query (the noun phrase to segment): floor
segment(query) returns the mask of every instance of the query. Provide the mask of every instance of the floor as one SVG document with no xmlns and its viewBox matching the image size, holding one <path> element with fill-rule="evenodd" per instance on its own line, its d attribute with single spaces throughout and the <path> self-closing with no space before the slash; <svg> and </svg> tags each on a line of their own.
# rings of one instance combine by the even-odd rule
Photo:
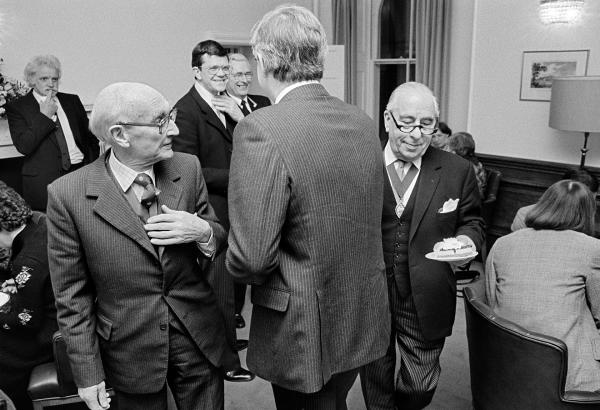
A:
<svg viewBox="0 0 600 410">
<path fill-rule="evenodd" d="M 466 329 L 463 299 L 458 297 L 455 323 L 453 333 L 447 340 L 441 358 L 442 373 L 437 390 L 431 405 L 426 409 L 437 410 L 454 410 L 471 409 L 471 398 Z M 274 401 L 270 384 L 262 379 L 257 378 L 250 383 L 225 383 L 225 410 L 266 410 L 275 409 Z M 357 379 L 348 396 L 347 402 L 349 410 L 364 410 L 365 406 L 359 380 Z M 243 314 L 248 323 L 251 316 L 251 305 L 247 302 Z M 248 326 L 238 331 L 238 338 L 248 338 Z M 241 351 L 240 357 L 245 368 L 246 351 Z M 478 265 L 474 268 L 480 270 L 482 266 Z"/>
</svg>

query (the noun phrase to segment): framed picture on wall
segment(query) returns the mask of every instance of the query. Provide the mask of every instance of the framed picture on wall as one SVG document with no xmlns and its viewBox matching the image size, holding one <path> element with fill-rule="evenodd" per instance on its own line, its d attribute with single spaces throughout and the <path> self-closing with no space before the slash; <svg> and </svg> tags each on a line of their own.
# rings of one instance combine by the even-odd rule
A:
<svg viewBox="0 0 600 410">
<path fill-rule="evenodd" d="M 523 52 L 521 81 L 520 96 L 520 100 L 527 101 L 550 101 L 552 82 L 552 78 L 556 77 L 573 76 L 585 76 L 587 72 L 587 67 L 589 54 L 589 50 L 567 50 L 565 51 L 527 51 Z"/>
</svg>

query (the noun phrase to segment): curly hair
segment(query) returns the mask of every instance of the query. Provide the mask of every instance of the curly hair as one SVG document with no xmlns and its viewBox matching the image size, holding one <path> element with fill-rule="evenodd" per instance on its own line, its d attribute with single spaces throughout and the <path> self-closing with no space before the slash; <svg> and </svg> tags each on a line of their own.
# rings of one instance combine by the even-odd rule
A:
<svg viewBox="0 0 600 410">
<path fill-rule="evenodd" d="M 10 232 L 28 223 L 32 215 L 32 211 L 29 205 L 25 201 L 17 192 L 2 181 L 0 181 L 0 229 Z"/>
</svg>

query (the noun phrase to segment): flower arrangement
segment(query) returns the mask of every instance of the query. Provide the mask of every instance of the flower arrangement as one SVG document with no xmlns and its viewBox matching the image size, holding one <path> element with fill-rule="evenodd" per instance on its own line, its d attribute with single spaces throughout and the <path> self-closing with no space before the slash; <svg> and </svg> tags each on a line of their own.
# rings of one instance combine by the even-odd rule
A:
<svg viewBox="0 0 600 410">
<path fill-rule="evenodd" d="M 30 88 L 23 83 L 11 78 L 5 76 L 0 72 L 0 118 L 5 118 L 6 115 L 4 106 L 9 102 L 27 94 L 29 92 Z M 0 58 L 0 67 L 3 62 L 3 58 Z"/>
</svg>

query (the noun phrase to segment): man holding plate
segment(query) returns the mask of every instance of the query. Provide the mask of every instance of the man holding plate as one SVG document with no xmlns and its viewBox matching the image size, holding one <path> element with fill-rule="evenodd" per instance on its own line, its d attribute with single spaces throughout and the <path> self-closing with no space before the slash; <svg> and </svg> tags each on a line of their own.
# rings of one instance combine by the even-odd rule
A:
<svg viewBox="0 0 600 410">
<path fill-rule="evenodd" d="M 484 239 L 484 224 L 481 214 L 481 201 L 474 172 L 470 163 L 457 156 L 429 146 L 438 124 L 439 110 L 437 102 L 430 89 L 421 83 L 411 82 L 398 86 L 393 92 L 384 113 L 384 122 L 389 139 L 384 149 L 385 170 L 382 236 L 392 319 L 392 336 L 387 355 L 361 369 L 361 381 L 367 409 L 422 409 L 431 402 L 440 374 L 439 359 L 446 337 L 450 335 L 455 317 L 456 285 L 453 270 L 474 258 Z M 462 259 L 453 258 L 432 260 L 424 256 L 432 251 L 436 243 L 452 236 L 472 250 Z M 395 386 L 396 338 L 401 358 Z"/>
</svg>

